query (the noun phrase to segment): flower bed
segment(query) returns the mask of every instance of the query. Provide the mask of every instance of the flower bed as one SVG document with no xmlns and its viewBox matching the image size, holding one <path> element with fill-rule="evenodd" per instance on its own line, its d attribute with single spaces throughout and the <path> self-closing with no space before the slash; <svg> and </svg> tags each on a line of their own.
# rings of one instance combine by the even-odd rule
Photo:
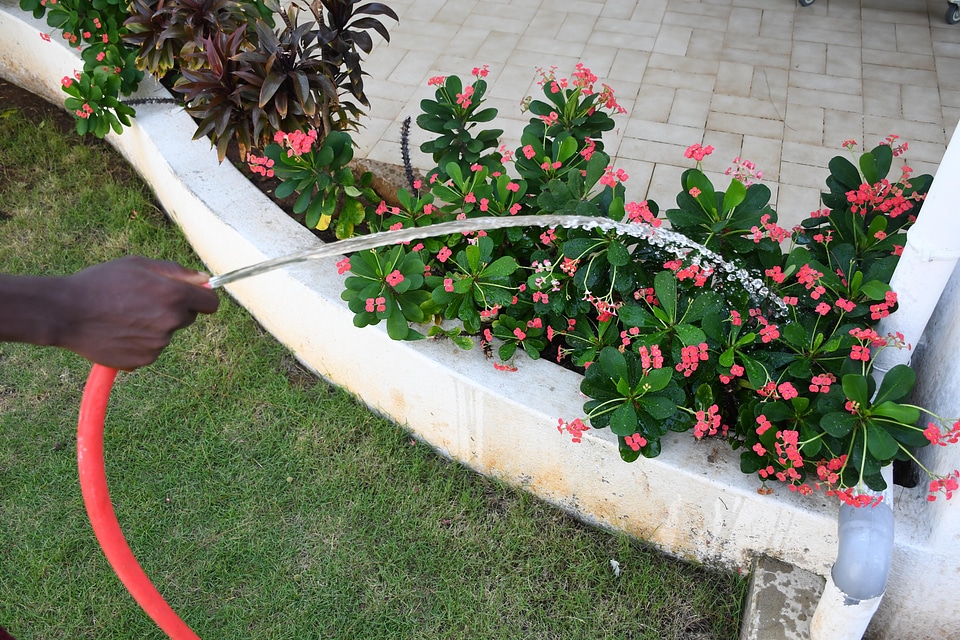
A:
<svg viewBox="0 0 960 640">
<path fill-rule="evenodd" d="M 582 402 L 578 392 L 583 377 L 552 364 L 517 355 L 517 372 L 507 376 L 498 373 L 480 352 L 461 352 L 449 341 L 393 342 L 383 329 L 361 330 L 354 327 L 354 315 L 339 298 L 345 281 L 332 261 L 266 276 L 233 286 L 230 292 L 315 371 L 357 393 L 367 403 L 405 425 L 443 452 L 483 472 L 513 482 L 591 521 L 645 538 L 671 553 L 729 567 L 743 567 L 760 552 L 823 574 L 833 561 L 835 505 L 819 496 L 801 496 L 780 492 L 775 498 L 756 494 L 756 481 L 739 473 L 737 456 L 719 441 L 696 442 L 687 435 L 667 433 L 660 456 L 631 466 L 617 462 L 618 438 L 607 431 L 588 431 L 577 446 L 557 436 L 557 418 L 579 414 Z M 217 273 L 308 247 L 317 240 L 251 188 L 233 168 L 219 164 L 204 142 L 191 142 L 193 122 L 166 106 L 143 106 L 131 130 L 110 139 L 156 188 L 162 204 L 182 228 L 210 268 Z M 58 79 L 71 73 L 76 61 L 75 52 L 36 37 L 42 25 L 4 11 L 0 23 L 7 46 L 0 54 L 0 67 L 19 84 L 54 99 L 59 93 Z M 913 546 L 915 538 L 908 523 L 897 540 L 900 546 Z M 156 86 L 140 95 L 164 95 Z"/>
</svg>

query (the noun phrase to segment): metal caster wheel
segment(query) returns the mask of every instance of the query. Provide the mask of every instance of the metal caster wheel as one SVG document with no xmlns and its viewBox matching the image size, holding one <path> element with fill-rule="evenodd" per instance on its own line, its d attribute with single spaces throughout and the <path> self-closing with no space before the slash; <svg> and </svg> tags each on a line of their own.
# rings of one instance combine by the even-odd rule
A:
<svg viewBox="0 0 960 640">
<path fill-rule="evenodd" d="M 951 4 L 949 4 L 946 13 L 945 18 L 945 22 L 950 25 L 954 25 L 960 23 L 960 6 Z"/>
<path fill-rule="evenodd" d="M 812 5 L 815 1 L 816 0 L 798 0 L 799 5 L 804 7 Z"/>
</svg>

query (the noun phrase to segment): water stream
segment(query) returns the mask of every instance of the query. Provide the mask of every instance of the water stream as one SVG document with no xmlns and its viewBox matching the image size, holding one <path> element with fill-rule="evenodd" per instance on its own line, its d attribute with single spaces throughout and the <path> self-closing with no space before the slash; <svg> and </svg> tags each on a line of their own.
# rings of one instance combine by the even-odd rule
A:
<svg viewBox="0 0 960 640">
<path fill-rule="evenodd" d="M 215 289 L 236 281 L 299 263 L 427 238 L 450 234 L 515 227 L 525 227 L 601 229 L 636 238 L 656 247 L 661 248 L 678 258 L 686 258 L 693 253 L 692 261 L 705 269 L 712 269 L 724 275 L 728 282 L 739 281 L 755 301 L 769 300 L 781 313 L 787 310 L 782 300 L 767 288 L 761 279 L 753 277 L 746 269 L 727 261 L 723 257 L 681 234 L 645 223 L 616 221 L 608 218 L 568 215 L 546 214 L 502 217 L 480 217 L 457 220 L 421 227 L 414 227 L 353 237 L 248 266 L 211 278 L 210 287 Z"/>
</svg>

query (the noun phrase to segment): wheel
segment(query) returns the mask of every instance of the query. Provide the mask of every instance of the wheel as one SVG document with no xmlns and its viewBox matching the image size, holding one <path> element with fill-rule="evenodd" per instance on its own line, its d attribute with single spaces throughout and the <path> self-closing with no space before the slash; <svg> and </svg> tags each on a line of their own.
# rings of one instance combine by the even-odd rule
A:
<svg viewBox="0 0 960 640">
<path fill-rule="evenodd" d="M 798 0 L 798 4 L 805 7 L 808 6 L 812 5 L 815 1 L 816 0 Z"/>
<path fill-rule="evenodd" d="M 952 4 L 948 4 L 948 8 L 946 12 L 945 19 L 946 23 L 950 25 L 954 25 L 960 23 L 960 6 Z"/>
</svg>

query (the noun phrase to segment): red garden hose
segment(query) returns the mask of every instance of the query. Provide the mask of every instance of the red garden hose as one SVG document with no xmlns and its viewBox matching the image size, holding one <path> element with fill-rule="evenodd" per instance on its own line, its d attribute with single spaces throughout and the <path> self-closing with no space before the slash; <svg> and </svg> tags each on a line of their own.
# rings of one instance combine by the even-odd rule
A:
<svg viewBox="0 0 960 640">
<path fill-rule="evenodd" d="M 81 403 L 78 424 L 77 451 L 80 483 L 85 506 L 97 539 L 104 553 L 120 580 L 142 608 L 172 640 L 199 640 L 198 636 L 177 616 L 150 581 L 137 561 L 124 538 L 112 507 L 106 480 L 103 443 L 105 414 L 112 386 L 118 371 L 101 365 L 94 365 L 88 378 Z"/>
</svg>

